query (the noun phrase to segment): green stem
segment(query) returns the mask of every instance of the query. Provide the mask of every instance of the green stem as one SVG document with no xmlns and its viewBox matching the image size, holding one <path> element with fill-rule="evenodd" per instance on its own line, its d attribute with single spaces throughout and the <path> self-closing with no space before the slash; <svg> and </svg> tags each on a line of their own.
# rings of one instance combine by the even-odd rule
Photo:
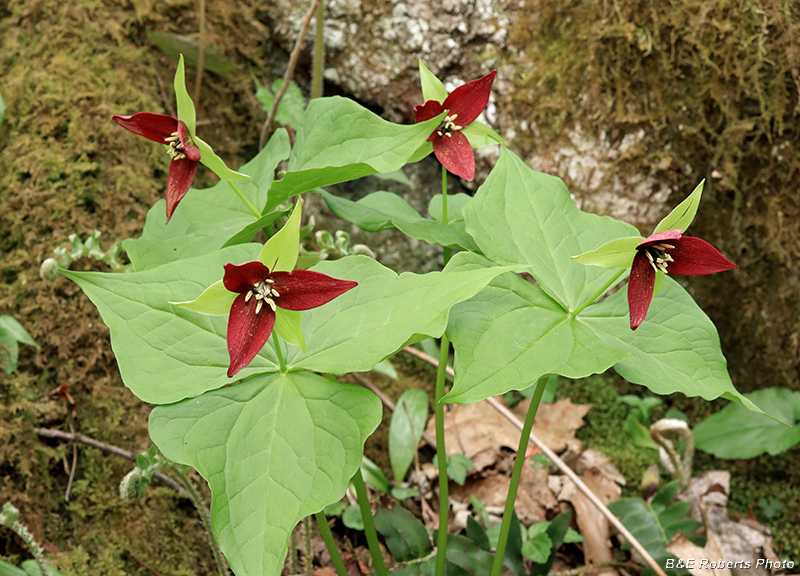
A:
<svg viewBox="0 0 800 576">
<path fill-rule="evenodd" d="M 339 552 L 335 542 L 324 512 L 319 512 L 315 514 L 315 516 L 319 527 L 320 533 L 325 543 L 338 576 L 348 576 L 347 570 Z"/>
<path fill-rule="evenodd" d="M 446 370 L 449 354 L 450 340 L 444 334 L 441 339 L 439 363 L 437 373 L 435 400 L 435 426 L 437 449 L 437 461 L 439 473 L 439 529 L 437 539 L 436 576 L 444 576 L 445 571 L 449 506 L 449 494 L 447 468 L 447 456 L 445 447 L 444 426 L 444 405 L 441 401 L 444 393 Z"/>
<path fill-rule="evenodd" d="M 616 274 L 601 288 L 594 294 L 588 298 L 574 311 L 570 314 L 573 318 L 594 302 L 618 281 L 618 280 L 627 269 L 622 269 Z"/>
<path fill-rule="evenodd" d="M 273 330 L 272 334 L 275 352 L 278 360 L 281 373 L 286 373 L 286 367 L 285 360 L 283 356 L 281 348 L 279 339 L 277 333 Z"/>
<path fill-rule="evenodd" d="M 227 182 L 231 187 L 240 199 L 246 206 L 257 218 L 261 218 L 261 213 L 250 201 L 242 192 L 238 186 L 232 181 L 228 180 Z"/>
<path fill-rule="evenodd" d="M 190 498 L 200 517 L 201 521 L 208 538 L 213 556 L 218 569 L 219 576 L 228 576 L 228 564 L 221 550 L 213 532 L 210 518 L 206 513 L 206 509 L 205 502 L 193 483 L 189 478 L 180 465 L 173 467 L 177 474 L 178 480 L 188 493 Z"/>
<path fill-rule="evenodd" d="M 325 52 L 324 47 L 324 0 L 320 0 L 317 7 L 315 22 L 315 35 L 313 59 L 311 96 L 312 99 L 321 97 L 323 92 L 323 83 L 324 61 Z"/>
<path fill-rule="evenodd" d="M 491 576 L 501 576 L 507 542 L 514 510 L 515 499 L 519 485 L 532 426 L 543 394 L 547 384 L 548 376 L 544 376 L 539 379 L 526 416 L 516 456 L 506 502 Z"/>
<path fill-rule="evenodd" d="M 352 481 L 356 487 L 357 497 L 362 516 L 366 538 L 376 571 L 376 576 L 388 576 L 388 572 L 384 562 L 378 541 L 377 535 L 370 507 L 366 488 L 360 468 L 353 477 Z"/>
</svg>

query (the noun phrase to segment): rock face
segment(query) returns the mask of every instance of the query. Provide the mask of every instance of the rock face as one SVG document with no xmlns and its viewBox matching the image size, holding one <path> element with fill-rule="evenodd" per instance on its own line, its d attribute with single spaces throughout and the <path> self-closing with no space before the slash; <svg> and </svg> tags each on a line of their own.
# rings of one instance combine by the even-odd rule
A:
<svg viewBox="0 0 800 576">
<path fill-rule="evenodd" d="M 800 390 L 800 281 L 794 269 L 800 248 L 800 205 L 794 184 L 800 165 L 797 127 L 800 120 L 800 89 L 795 65 L 800 51 L 800 23 L 773 4 L 757 2 L 757 10 L 744 13 L 712 0 L 699 11 L 690 6 L 659 6 L 645 14 L 637 2 L 626 0 L 607 7 L 588 0 L 567 3 L 542 0 L 451 0 L 433 4 L 416 0 L 330 0 L 326 7 L 327 86 L 348 93 L 393 121 L 413 121 L 411 110 L 421 99 L 416 65 L 419 58 L 450 87 L 498 69 L 488 121 L 531 166 L 564 178 L 581 208 L 630 221 L 645 233 L 703 179 L 707 179 L 703 203 L 689 234 L 704 237 L 739 265 L 739 271 L 719 277 L 694 278 L 687 286 L 717 324 L 736 384 L 745 391 L 776 382 Z M 288 49 L 294 41 L 305 7 L 273 0 L 268 9 L 269 24 L 277 41 Z M 478 185 L 494 163 L 494 151 L 478 153 Z"/>
</svg>

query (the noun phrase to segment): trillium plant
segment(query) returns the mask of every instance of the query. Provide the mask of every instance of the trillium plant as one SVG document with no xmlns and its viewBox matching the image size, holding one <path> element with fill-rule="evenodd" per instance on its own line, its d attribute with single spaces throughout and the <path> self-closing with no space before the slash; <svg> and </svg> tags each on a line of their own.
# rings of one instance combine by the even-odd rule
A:
<svg viewBox="0 0 800 576">
<path fill-rule="evenodd" d="M 581 378 L 611 369 L 656 393 L 723 398 L 760 411 L 732 386 L 714 325 L 673 276 L 727 271 L 736 267 L 705 241 L 684 235 L 700 206 L 702 183 L 645 238 L 629 224 L 579 210 L 561 179 L 532 170 L 479 118 L 490 99 L 495 72 L 449 90 L 421 63 L 422 96 L 412 125 L 393 124 L 343 96 L 311 100 L 297 127 L 293 146 L 286 129 L 277 129 L 265 147 L 244 166 L 232 171 L 196 133 L 195 108 L 186 91 L 182 58 L 176 74 L 177 119 L 153 111 L 113 117 L 120 126 L 163 145 L 171 158 L 166 197 L 150 209 L 141 237 L 123 242 L 133 270 L 123 273 L 61 271 L 87 293 L 107 323 L 124 384 L 143 401 L 155 405 L 149 419 L 150 436 L 167 459 L 193 467 L 208 481 L 212 495 L 211 520 L 218 544 L 236 576 L 279 576 L 295 525 L 315 515 L 339 574 L 345 574 L 323 510 L 341 499 L 352 482 L 358 494 L 376 574 L 389 574 L 378 544 L 361 472 L 364 444 L 382 420 L 382 403 L 371 391 L 336 379 L 350 372 L 368 371 L 409 344 L 439 337 L 441 354 L 435 397 L 440 528 L 415 559 L 394 552 L 398 574 L 498 574 L 519 568 L 506 548 L 528 435 L 549 376 Z M 443 417 L 445 403 L 468 403 L 536 385 L 521 439 L 497 546 L 489 550 L 447 532 L 449 507 Z M 346 256 L 336 260 L 299 259 L 303 195 L 320 194 L 332 211 L 368 231 L 396 228 L 414 239 L 443 247 L 442 271 L 399 274 L 367 256 Z M 354 203 L 322 188 L 372 174 L 390 174 L 432 153 L 442 165 L 442 192 L 431 196 L 427 215 L 421 215 L 398 195 L 377 191 Z M 474 147 L 499 147 L 498 161 L 473 196 L 447 194 L 447 175 L 475 179 Z M 221 181 L 208 189 L 190 188 L 199 163 L 215 172 Z M 446 551 L 454 546 L 474 559 L 468 570 Z M 453 348 L 455 381 L 447 387 L 444 371 Z M 377 526 L 389 538 L 385 521 Z"/>
</svg>

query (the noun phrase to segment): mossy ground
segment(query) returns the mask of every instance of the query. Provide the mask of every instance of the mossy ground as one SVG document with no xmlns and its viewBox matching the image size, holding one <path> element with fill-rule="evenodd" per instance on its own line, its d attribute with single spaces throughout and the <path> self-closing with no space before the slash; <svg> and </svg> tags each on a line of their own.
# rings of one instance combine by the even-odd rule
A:
<svg viewBox="0 0 800 576">
<path fill-rule="evenodd" d="M 73 232 L 83 237 L 99 229 L 106 245 L 139 233 L 149 206 L 163 195 L 168 159 L 158 147 L 118 129 L 109 116 L 146 110 L 170 113 L 174 61 L 160 54 L 146 36 L 145 29 L 186 33 L 196 28 L 195 3 L 184 0 L 133 0 L 132 6 L 109 0 L 11 0 L 0 4 L 0 89 L 8 111 L 0 133 L 0 277 L 0 311 L 19 319 L 41 347 L 23 348 L 18 372 L 0 376 L 0 502 L 13 501 L 38 540 L 51 542 L 59 552 L 51 556 L 65 575 L 150 574 L 142 563 L 169 574 L 210 574 L 213 560 L 193 508 L 167 488 L 154 486 L 142 500 L 129 503 L 117 498 L 118 483 L 131 466 L 126 460 L 81 446 L 69 504 L 63 501 L 71 446 L 38 439 L 32 430 L 38 426 L 68 430 L 67 407 L 44 397 L 63 382 L 77 402 L 76 430 L 137 453 L 150 446 L 145 424 L 149 410 L 121 384 L 105 327 L 91 303 L 68 280 L 40 281 L 38 265 Z M 797 129 L 798 16 L 790 2 L 687 2 L 676 6 L 627 1 L 601 5 L 586 1 L 562 2 L 558 11 L 545 1 L 531 0 L 517 26 L 512 35 L 517 45 L 535 47 L 545 59 L 520 75 L 513 108 L 522 118 L 538 117 L 549 130 L 539 142 L 515 141 L 520 148 L 556 142 L 561 129 L 576 122 L 605 127 L 612 138 L 635 126 L 644 128 L 648 139 L 619 162 L 620 170 L 650 170 L 684 190 L 716 168 L 724 174 L 711 195 L 719 217 L 696 223 L 696 233 L 719 245 L 742 266 L 741 285 L 713 278 L 692 283 L 720 327 L 740 389 L 747 390 L 778 382 L 796 386 L 800 351 L 797 275 L 791 273 L 798 254 Z M 255 99 L 250 70 L 268 79 L 285 56 L 272 58 L 262 10 L 256 1 L 208 3 L 207 40 L 238 65 L 225 79 L 206 73 L 199 107 L 200 133 L 230 165 L 237 166 L 253 155 L 264 115 Z M 783 515 L 772 526 L 787 556 L 798 558 L 797 497 L 790 488 L 800 485 L 797 463 L 788 456 L 733 464 L 732 508 L 744 514 L 757 496 L 772 494 L 784 504 Z M 583 440 L 609 453 L 633 485 L 650 457 L 628 447 L 617 430 L 627 411 L 608 389 L 590 382 L 567 387 L 574 400 L 593 402 Z M 0 554 L 16 560 L 29 555 L 8 530 L 0 530 Z M 430 385 L 430 375 L 421 370 L 405 384 Z M 104 270 L 104 265 L 83 259 L 74 268 Z M 196 183 L 201 186 L 211 181 L 201 169 Z M 698 415 L 707 410 L 704 403 L 694 403 Z"/>
</svg>

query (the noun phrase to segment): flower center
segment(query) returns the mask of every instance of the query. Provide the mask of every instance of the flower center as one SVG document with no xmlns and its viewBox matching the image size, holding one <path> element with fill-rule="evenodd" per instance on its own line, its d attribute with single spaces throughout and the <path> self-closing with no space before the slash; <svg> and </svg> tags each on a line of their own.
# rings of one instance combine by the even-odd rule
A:
<svg viewBox="0 0 800 576">
<path fill-rule="evenodd" d="M 186 157 L 184 151 L 183 144 L 180 139 L 178 131 L 173 132 L 171 136 L 166 138 L 165 139 L 169 146 L 167 153 L 171 156 L 173 160 L 178 160 L 182 159 Z"/>
<path fill-rule="evenodd" d="M 248 302 L 254 296 L 256 300 L 256 313 L 257 315 L 260 311 L 265 301 L 274 313 L 276 310 L 276 306 L 273 298 L 276 298 L 280 296 L 273 286 L 275 280 L 267 279 L 262 282 L 253 285 L 253 289 L 247 292 L 245 298 L 245 302 Z"/>
<path fill-rule="evenodd" d="M 659 270 L 667 274 L 667 269 L 668 263 L 674 261 L 670 255 L 666 253 L 666 249 L 674 249 L 676 246 L 664 243 L 659 243 L 643 249 L 643 250 L 655 272 Z"/>
<path fill-rule="evenodd" d="M 451 137 L 451 132 L 460 130 L 464 127 L 455 124 L 455 121 L 458 115 L 459 114 L 452 114 L 454 115 L 449 115 L 444 118 L 437 129 L 437 134 L 440 136 L 444 136 Z"/>
</svg>

